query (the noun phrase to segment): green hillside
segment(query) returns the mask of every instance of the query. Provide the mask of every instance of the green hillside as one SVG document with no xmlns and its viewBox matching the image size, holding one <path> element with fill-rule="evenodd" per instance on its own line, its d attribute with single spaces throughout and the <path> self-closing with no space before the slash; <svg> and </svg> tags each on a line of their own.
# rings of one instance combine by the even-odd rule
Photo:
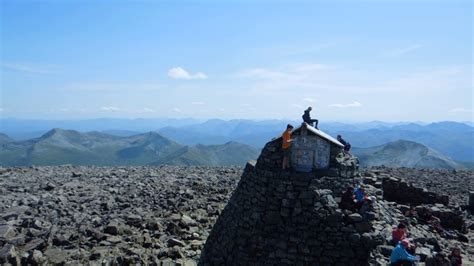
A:
<svg viewBox="0 0 474 266">
<path fill-rule="evenodd" d="M 155 132 L 147 133 L 124 137 L 110 135 L 98 132 L 81 133 L 73 130 L 54 129 L 49 131 L 39 138 L 23 141 L 12 141 L 6 136 L 1 138 L 0 162 L 2 166 L 54 165 L 70 164 L 77 165 L 96 165 L 100 166 L 119 165 L 137 165 L 160 164 L 187 165 L 243 165 L 246 161 L 257 158 L 258 154 L 254 148 L 238 143 L 231 143 L 209 146 L 199 145 L 194 147 L 182 145 L 168 139 Z"/>
<path fill-rule="evenodd" d="M 422 168 L 433 168 L 452 169 L 463 168 L 463 166 L 450 158 L 430 148 L 415 142 L 403 140 L 397 140 L 399 141 L 390 142 L 386 144 L 374 147 L 366 148 L 354 148 L 353 153 L 359 157 L 360 165 L 364 167 L 377 166 L 399 167 Z"/>
</svg>

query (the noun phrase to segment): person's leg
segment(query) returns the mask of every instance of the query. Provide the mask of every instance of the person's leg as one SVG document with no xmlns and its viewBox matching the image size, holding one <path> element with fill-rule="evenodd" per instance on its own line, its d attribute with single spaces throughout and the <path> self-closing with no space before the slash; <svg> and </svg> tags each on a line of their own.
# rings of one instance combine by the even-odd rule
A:
<svg viewBox="0 0 474 266">
<path fill-rule="evenodd" d="M 289 159 L 287 158 L 289 157 L 285 156 L 284 155 L 282 165 L 282 169 L 285 170 L 286 168 L 286 163 L 287 165 L 286 161 Z"/>
<path fill-rule="evenodd" d="M 313 121 L 315 124 L 315 126 L 313 127 L 318 128 L 318 120 L 317 119 L 313 119 Z"/>
</svg>

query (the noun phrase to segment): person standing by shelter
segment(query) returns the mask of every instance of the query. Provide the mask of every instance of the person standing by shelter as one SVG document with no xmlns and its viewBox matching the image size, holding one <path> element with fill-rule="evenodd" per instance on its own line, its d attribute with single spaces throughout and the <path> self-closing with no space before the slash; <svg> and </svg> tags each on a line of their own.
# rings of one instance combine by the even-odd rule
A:
<svg viewBox="0 0 474 266">
<path fill-rule="evenodd" d="M 311 119 L 310 112 L 312 111 L 312 107 L 308 107 L 304 112 L 303 116 L 302 117 L 303 121 L 308 124 L 308 125 L 313 126 L 313 122 L 315 128 L 318 129 L 318 120 L 316 119 Z"/>
<path fill-rule="evenodd" d="M 282 170 L 285 170 L 290 168 L 289 160 L 290 154 L 291 142 L 293 141 L 291 138 L 291 131 L 293 130 L 293 126 L 290 124 L 288 124 L 286 130 L 283 132 L 282 137 L 282 145 L 283 155 Z"/>
</svg>

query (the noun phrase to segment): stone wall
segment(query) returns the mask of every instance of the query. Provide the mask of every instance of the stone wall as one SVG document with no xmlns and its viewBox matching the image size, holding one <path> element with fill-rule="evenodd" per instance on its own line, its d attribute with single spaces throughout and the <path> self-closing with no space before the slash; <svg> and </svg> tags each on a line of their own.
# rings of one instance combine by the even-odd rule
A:
<svg viewBox="0 0 474 266">
<path fill-rule="evenodd" d="M 390 201 L 394 201 L 398 203 L 418 205 L 423 204 L 431 204 L 440 203 L 445 205 L 449 205 L 449 197 L 446 195 L 442 195 L 432 192 L 428 191 L 425 189 L 413 186 L 402 180 L 397 178 L 391 177 L 386 178 L 382 179 L 382 186 L 384 194 L 384 199 Z"/>
<path fill-rule="evenodd" d="M 234 193 L 213 228 L 207 240 L 200 259 L 200 265 L 354 265 L 367 265 L 371 250 L 381 243 L 379 233 L 375 233 L 371 221 L 365 220 L 357 213 L 347 213 L 339 209 L 335 198 L 349 185 L 353 185 L 354 181 L 352 178 L 345 179 L 336 177 L 317 178 L 311 174 L 280 172 L 282 156 L 278 139 L 267 144 L 257 162 L 248 163 Z"/>
</svg>

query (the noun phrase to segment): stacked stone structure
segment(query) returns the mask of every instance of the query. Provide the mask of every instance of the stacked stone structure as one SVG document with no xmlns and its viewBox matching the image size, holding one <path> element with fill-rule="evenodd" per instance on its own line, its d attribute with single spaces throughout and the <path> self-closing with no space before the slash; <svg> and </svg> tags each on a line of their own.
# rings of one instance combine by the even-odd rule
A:
<svg viewBox="0 0 474 266">
<path fill-rule="evenodd" d="M 331 177 L 317 177 L 312 173 L 290 173 L 281 171 L 281 139 L 276 139 L 265 146 L 257 162 L 249 162 L 246 167 L 239 183 L 231 198 L 215 224 L 208 238 L 200 259 L 200 265 L 366 265 L 373 249 L 384 241 L 379 233 L 375 233 L 371 221 L 365 219 L 358 213 L 347 213 L 338 207 L 337 198 L 346 187 L 357 182 L 353 178 Z"/>
<path fill-rule="evenodd" d="M 391 177 L 387 177 L 382 180 L 384 195 L 384 199 L 391 201 L 395 201 L 399 203 L 412 204 L 416 205 L 425 204 L 431 204 L 440 203 L 445 205 L 449 205 L 449 197 L 446 195 L 441 195 L 434 192 L 429 191 L 423 188 L 417 187 L 407 183 L 407 182 L 398 178 Z"/>
</svg>

